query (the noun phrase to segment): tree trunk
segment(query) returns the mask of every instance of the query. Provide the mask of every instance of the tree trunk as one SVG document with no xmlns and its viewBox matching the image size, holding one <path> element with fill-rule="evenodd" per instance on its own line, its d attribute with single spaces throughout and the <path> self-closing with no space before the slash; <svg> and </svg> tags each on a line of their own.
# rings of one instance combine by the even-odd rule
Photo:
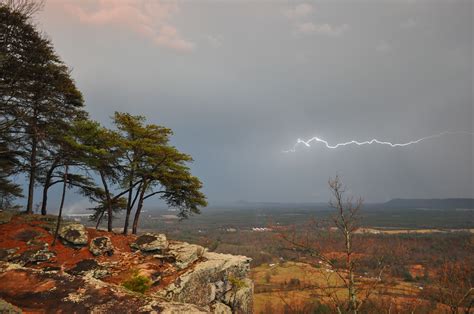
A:
<svg viewBox="0 0 474 314">
<path fill-rule="evenodd" d="M 28 194 L 26 212 L 28 214 L 32 214 L 33 212 L 34 185 L 36 180 L 36 163 L 37 145 L 37 141 L 36 136 L 34 133 L 32 140 L 32 141 L 30 160 L 29 179 Z"/>
<path fill-rule="evenodd" d="M 64 177 L 64 181 L 62 195 L 59 211 L 58 215 L 57 224 L 55 232 L 54 237 L 52 244 L 52 246 L 55 246 L 56 240 L 57 239 L 60 227 L 60 223 L 62 218 L 62 213 L 64 205 L 66 190 L 67 184 L 68 178 L 67 180 L 68 172 L 68 166 L 66 166 L 65 169 Z"/>
<path fill-rule="evenodd" d="M 352 313 L 357 314 L 357 299 L 355 283 L 354 276 L 353 267 L 352 254 L 352 250 L 351 243 L 352 245 L 351 232 L 347 228 L 345 232 L 346 252 L 347 258 L 346 262 L 346 266 L 349 274 L 349 283 L 348 287 L 349 301 L 349 308 Z"/>
<path fill-rule="evenodd" d="M 97 230 L 100 225 L 101 222 L 104 214 L 104 211 L 102 211 L 99 217 L 98 217 L 95 229 Z"/>
<path fill-rule="evenodd" d="M 108 231 L 111 232 L 112 232 L 112 226 L 113 228 L 112 221 L 113 217 L 112 216 L 112 207 L 110 194 L 107 183 L 104 176 L 103 172 L 100 172 L 101 179 L 103 184 L 106 196 L 107 205 L 108 225 Z"/>
<path fill-rule="evenodd" d="M 128 233 L 128 229 L 130 214 L 132 209 L 131 207 L 133 195 L 133 179 L 134 173 L 133 169 L 132 169 L 129 182 L 129 187 L 130 189 L 128 193 L 128 197 L 127 204 L 125 221 L 124 226 L 123 234 L 125 235 Z"/>
<path fill-rule="evenodd" d="M 142 207 L 143 207 L 144 197 L 146 191 L 147 185 L 148 184 L 144 181 L 140 195 L 138 204 L 133 223 L 132 232 L 132 234 L 137 234 L 138 223 Z"/>
<path fill-rule="evenodd" d="M 56 163 L 53 163 L 53 164 L 46 174 L 45 183 L 43 189 L 43 195 L 41 209 L 41 215 L 46 215 L 47 213 L 47 207 L 48 191 L 50 187 L 52 176 L 53 173 L 56 168 Z"/>
</svg>

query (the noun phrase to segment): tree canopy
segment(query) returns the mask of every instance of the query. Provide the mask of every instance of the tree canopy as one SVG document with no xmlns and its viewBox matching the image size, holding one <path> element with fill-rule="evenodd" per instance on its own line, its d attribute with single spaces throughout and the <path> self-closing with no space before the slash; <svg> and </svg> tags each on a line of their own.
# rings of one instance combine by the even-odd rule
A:
<svg viewBox="0 0 474 314">
<path fill-rule="evenodd" d="M 113 219 L 120 211 L 125 210 L 124 234 L 128 232 L 132 211 L 135 210 L 131 232 L 137 233 L 140 215 L 146 200 L 156 196 L 169 206 L 178 210 L 178 217 L 185 218 L 207 205 L 200 180 L 192 175 L 188 165 L 192 160 L 191 156 L 181 152 L 169 143 L 172 133 L 170 129 L 154 124 L 148 124 L 144 116 L 116 112 L 112 118 L 114 129 L 109 129 L 90 119 L 84 108 L 84 101 L 71 76 L 70 70 L 56 53 L 50 40 L 37 30 L 31 19 L 32 15 L 41 7 L 41 1 L 27 0 L 0 0 L 0 207 L 8 206 L 14 198 L 23 196 L 21 186 L 11 181 L 14 176 L 22 176 L 28 179 L 28 188 L 26 192 L 26 213 L 32 213 L 35 187 L 42 186 L 41 214 L 46 215 L 48 207 L 48 194 L 51 187 L 59 183 L 63 184 L 60 211 L 63 207 L 67 188 L 75 188 L 93 204 L 91 219 L 96 221 L 97 228 L 105 218 L 108 230 L 112 231 Z"/>
<path fill-rule="evenodd" d="M 56 151 L 50 149 L 58 144 L 57 137 L 62 135 L 58 130 L 66 130 L 73 120 L 84 119 L 88 116 L 83 109 L 84 104 L 82 95 L 70 76 L 70 71 L 55 52 L 52 43 L 36 29 L 29 16 L 20 10 L 28 7 L 26 1 L 7 1 L 0 4 L 0 106 L 2 133 L 3 141 L 10 152 L 14 152 L 19 163 L 19 169 L 27 174 L 29 181 L 26 209 L 28 213 L 32 213 L 34 190 L 39 172 L 55 159 Z"/>
</svg>

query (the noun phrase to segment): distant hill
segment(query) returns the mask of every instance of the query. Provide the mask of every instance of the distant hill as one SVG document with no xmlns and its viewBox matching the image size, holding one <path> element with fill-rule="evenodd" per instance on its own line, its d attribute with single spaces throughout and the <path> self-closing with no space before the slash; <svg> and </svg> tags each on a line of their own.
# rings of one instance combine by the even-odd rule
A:
<svg viewBox="0 0 474 314">
<path fill-rule="evenodd" d="M 364 210 L 381 210 L 385 209 L 392 210 L 427 209 L 436 210 L 474 209 L 474 199 L 470 198 L 450 198 L 446 199 L 393 199 L 384 203 L 364 203 Z M 233 202 L 210 205 L 208 209 L 214 209 L 218 210 L 227 209 L 231 210 L 236 209 L 259 210 L 263 209 L 268 210 L 326 210 L 330 209 L 328 203 L 318 202 L 311 203 L 307 202 L 295 203 L 262 202 L 236 201 L 238 202 Z"/>
<path fill-rule="evenodd" d="M 383 208 L 390 209 L 474 209 L 474 199 L 470 198 L 451 198 L 447 199 L 394 199 L 382 204 Z"/>
</svg>

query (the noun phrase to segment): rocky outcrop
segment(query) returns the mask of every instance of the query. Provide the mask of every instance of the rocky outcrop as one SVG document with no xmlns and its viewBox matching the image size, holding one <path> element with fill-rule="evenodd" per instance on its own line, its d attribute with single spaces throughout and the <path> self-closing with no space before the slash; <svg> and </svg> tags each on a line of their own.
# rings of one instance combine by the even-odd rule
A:
<svg viewBox="0 0 474 314">
<path fill-rule="evenodd" d="M 97 237 L 91 240 L 90 244 L 89 245 L 89 249 L 93 255 L 98 256 L 102 255 L 106 255 L 110 256 L 114 253 L 114 248 L 112 243 L 109 237 L 103 236 L 101 237 Z"/>
<path fill-rule="evenodd" d="M 249 269 L 250 259 L 244 256 L 238 256 L 206 252 L 202 256 L 204 260 L 196 265 L 184 273 L 162 291 L 156 293 L 170 300 L 195 304 L 201 306 L 212 304 L 222 303 L 230 308 L 237 313 L 252 313 L 252 303 L 253 283 L 247 279 Z"/>
<path fill-rule="evenodd" d="M 244 278 L 239 280 L 239 282 L 230 290 L 226 292 L 223 299 L 225 303 L 232 307 L 234 309 L 238 309 L 237 312 L 240 313 L 252 313 L 253 291 L 253 283 L 249 278 Z"/>
<path fill-rule="evenodd" d="M 168 247 L 168 242 L 166 236 L 163 234 L 150 233 L 146 233 L 146 234 L 139 236 L 134 243 L 131 244 L 131 248 L 145 252 L 164 252 Z"/>
<path fill-rule="evenodd" d="M 60 229 L 59 234 L 60 238 L 65 242 L 72 245 L 77 246 L 79 246 L 86 245 L 88 241 L 88 234 L 86 228 L 81 224 L 67 224 Z"/>
<path fill-rule="evenodd" d="M 168 241 L 165 235 L 150 233 L 135 237 L 86 228 L 80 224 L 65 222 L 60 231 L 61 241 L 50 247 L 53 237 L 50 218 L 45 222 L 44 218 L 31 215 L 14 215 L 8 223 L 0 225 L 0 308 L 8 303 L 18 308 L 36 312 L 93 313 L 252 313 L 253 282 L 248 279 L 250 258 L 209 252 L 201 246 L 177 241 Z"/>
<path fill-rule="evenodd" d="M 41 312 L 52 313 L 60 312 L 65 313 L 149 313 L 154 311 L 158 313 L 206 313 L 205 309 L 189 304 L 180 304 L 164 302 L 151 297 L 129 293 L 123 287 L 106 283 L 88 276 L 72 276 L 55 272 L 45 272 L 40 270 L 18 267 L 14 267 L 5 269 L 5 265 L 0 264 L 0 280 L 5 283 L 0 287 L 1 298 L 8 302 L 14 304 L 20 299 L 23 307 L 30 309 L 41 308 Z"/>
</svg>

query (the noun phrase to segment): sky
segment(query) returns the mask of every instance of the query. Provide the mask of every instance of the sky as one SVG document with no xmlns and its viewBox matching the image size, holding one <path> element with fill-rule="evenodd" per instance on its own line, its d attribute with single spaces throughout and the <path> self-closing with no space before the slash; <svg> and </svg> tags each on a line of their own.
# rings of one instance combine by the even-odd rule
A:
<svg viewBox="0 0 474 314">
<path fill-rule="evenodd" d="M 172 144 L 193 156 L 192 172 L 202 180 L 210 203 L 239 201 L 304 202 L 326 202 L 330 196 L 326 181 L 338 173 L 347 185 L 349 194 L 362 196 L 368 202 L 378 202 L 398 198 L 429 198 L 474 197 L 474 136 L 467 134 L 450 134 L 413 145 L 395 148 L 379 145 L 347 146 L 332 150 L 320 143 L 308 148 L 298 146 L 295 153 L 282 153 L 292 147 L 298 138 L 307 139 L 317 135 L 332 144 L 354 140 L 364 141 L 374 138 L 395 142 L 405 142 L 445 131 L 473 132 L 473 2 L 449 0 L 333 1 L 261 1 L 214 0 L 192 1 L 120 0 L 47 0 L 44 9 L 37 18 L 38 25 L 51 39 L 58 53 L 70 67 L 92 118 L 108 125 L 113 111 L 123 111 L 146 116 L 149 122 L 173 128 Z"/>
</svg>

